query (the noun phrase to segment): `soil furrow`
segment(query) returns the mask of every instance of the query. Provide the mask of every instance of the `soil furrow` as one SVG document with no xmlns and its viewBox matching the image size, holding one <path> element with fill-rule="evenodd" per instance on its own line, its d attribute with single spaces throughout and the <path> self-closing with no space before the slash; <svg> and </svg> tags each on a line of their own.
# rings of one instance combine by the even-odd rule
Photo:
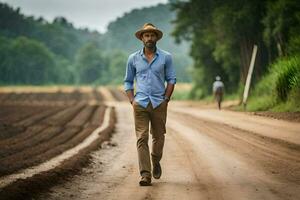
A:
<svg viewBox="0 0 300 200">
<path fill-rule="evenodd" d="M 103 122 L 103 117 L 105 112 L 106 106 L 102 105 L 99 105 L 97 109 L 94 113 L 90 121 L 90 124 L 94 126 L 100 126 Z"/>
<path fill-rule="evenodd" d="M 69 107 L 48 107 L 50 108 L 45 108 L 45 110 L 43 112 L 32 115 L 32 116 L 25 119 L 15 124 L 19 126 L 23 126 L 27 127 L 38 123 L 43 120 L 52 116 L 63 110 L 67 109 Z"/>
<path fill-rule="evenodd" d="M 0 146 L 12 146 L 16 144 L 32 138 L 37 134 L 44 131 L 44 129 L 48 128 L 48 126 L 44 125 L 34 125 L 29 127 L 25 130 L 25 131 L 13 137 L 8 138 L 3 140 L 0 140 Z"/>
<path fill-rule="evenodd" d="M 87 123 L 89 122 L 90 118 L 96 109 L 97 107 L 96 105 L 90 106 L 89 105 L 87 106 L 83 109 L 71 120 L 65 125 L 68 126 L 83 126 Z"/>
<path fill-rule="evenodd" d="M 41 123 L 43 123 L 55 126 L 63 126 L 73 119 L 85 106 L 84 104 L 77 104 L 77 105 L 69 107 L 69 108 L 58 113 L 53 116 L 50 117 L 41 121 Z"/>
</svg>

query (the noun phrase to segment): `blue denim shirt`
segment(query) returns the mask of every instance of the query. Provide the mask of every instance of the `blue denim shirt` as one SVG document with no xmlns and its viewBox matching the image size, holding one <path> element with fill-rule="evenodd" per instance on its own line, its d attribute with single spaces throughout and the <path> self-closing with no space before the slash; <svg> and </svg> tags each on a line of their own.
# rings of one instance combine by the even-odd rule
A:
<svg viewBox="0 0 300 200">
<path fill-rule="evenodd" d="M 124 85 L 125 91 L 134 89 L 134 79 L 136 82 L 136 88 L 135 101 L 140 105 L 145 108 L 146 108 L 150 101 L 154 109 L 161 104 L 164 100 L 165 90 L 165 82 L 172 84 L 176 84 L 176 76 L 172 61 L 172 57 L 170 53 L 157 48 L 155 55 L 152 61 L 149 64 L 145 55 L 144 54 L 143 49 L 136 52 L 130 55 L 127 62 L 125 78 L 124 79 Z"/>
</svg>

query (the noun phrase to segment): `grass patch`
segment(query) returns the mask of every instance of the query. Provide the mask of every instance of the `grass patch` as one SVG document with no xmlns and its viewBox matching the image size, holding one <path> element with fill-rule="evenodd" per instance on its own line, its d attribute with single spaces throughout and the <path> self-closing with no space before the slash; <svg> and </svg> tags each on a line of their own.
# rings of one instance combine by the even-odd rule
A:
<svg viewBox="0 0 300 200">
<path fill-rule="evenodd" d="M 190 91 L 186 90 L 174 90 L 173 94 L 172 95 L 172 99 L 175 100 L 189 100 L 190 98 Z"/>
<path fill-rule="evenodd" d="M 266 76 L 262 78 L 260 82 L 256 84 L 253 90 L 247 103 L 247 111 L 262 111 L 285 112 L 298 112 L 300 109 L 300 104 L 299 100 L 300 96 L 300 55 L 297 56 L 294 56 L 283 58 L 277 61 L 277 62 L 270 66 L 269 72 Z"/>
<path fill-rule="evenodd" d="M 258 98 L 257 97 L 253 97 L 248 100 L 247 107 L 246 106 L 247 111 L 263 111 L 271 109 L 275 104 L 274 100 L 272 96 L 265 96 L 265 95 Z M 240 108 L 244 109 L 242 104 L 241 106 L 240 104 Z"/>
<path fill-rule="evenodd" d="M 177 83 L 175 86 L 175 88 L 172 95 L 172 99 L 175 100 L 191 100 L 191 98 L 190 93 L 192 88 L 192 84 L 186 83 Z"/>
</svg>

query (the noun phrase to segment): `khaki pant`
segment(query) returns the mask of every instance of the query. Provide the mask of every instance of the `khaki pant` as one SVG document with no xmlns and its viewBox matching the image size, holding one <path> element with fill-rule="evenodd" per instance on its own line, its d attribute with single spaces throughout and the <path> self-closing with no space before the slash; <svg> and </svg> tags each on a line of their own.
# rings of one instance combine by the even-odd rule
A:
<svg viewBox="0 0 300 200">
<path fill-rule="evenodd" d="M 135 130 L 137 139 L 137 148 L 138 154 L 139 168 L 141 176 L 146 176 L 151 177 L 151 168 L 150 155 L 148 143 L 149 133 L 149 124 L 151 125 L 151 129 L 150 133 L 152 134 L 152 149 L 151 156 L 152 164 L 160 161 L 162 157 L 164 143 L 166 130 L 167 105 L 167 101 L 163 101 L 159 106 L 154 109 L 153 108 L 150 102 L 146 109 L 136 103 L 133 105 L 134 111 Z"/>
</svg>

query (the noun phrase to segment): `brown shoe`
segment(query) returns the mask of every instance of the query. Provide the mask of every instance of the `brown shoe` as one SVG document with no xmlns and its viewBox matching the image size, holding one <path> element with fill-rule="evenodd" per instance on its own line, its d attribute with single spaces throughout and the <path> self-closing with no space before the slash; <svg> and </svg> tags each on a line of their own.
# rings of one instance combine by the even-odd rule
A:
<svg viewBox="0 0 300 200">
<path fill-rule="evenodd" d="M 141 186 L 151 186 L 151 179 L 152 178 L 143 176 L 140 181 L 139 184 Z"/>
<path fill-rule="evenodd" d="M 161 167 L 159 162 L 157 163 L 155 163 L 153 167 L 153 176 L 155 179 L 159 179 L 161 177 L 162 171 Z"/>
</svg>

